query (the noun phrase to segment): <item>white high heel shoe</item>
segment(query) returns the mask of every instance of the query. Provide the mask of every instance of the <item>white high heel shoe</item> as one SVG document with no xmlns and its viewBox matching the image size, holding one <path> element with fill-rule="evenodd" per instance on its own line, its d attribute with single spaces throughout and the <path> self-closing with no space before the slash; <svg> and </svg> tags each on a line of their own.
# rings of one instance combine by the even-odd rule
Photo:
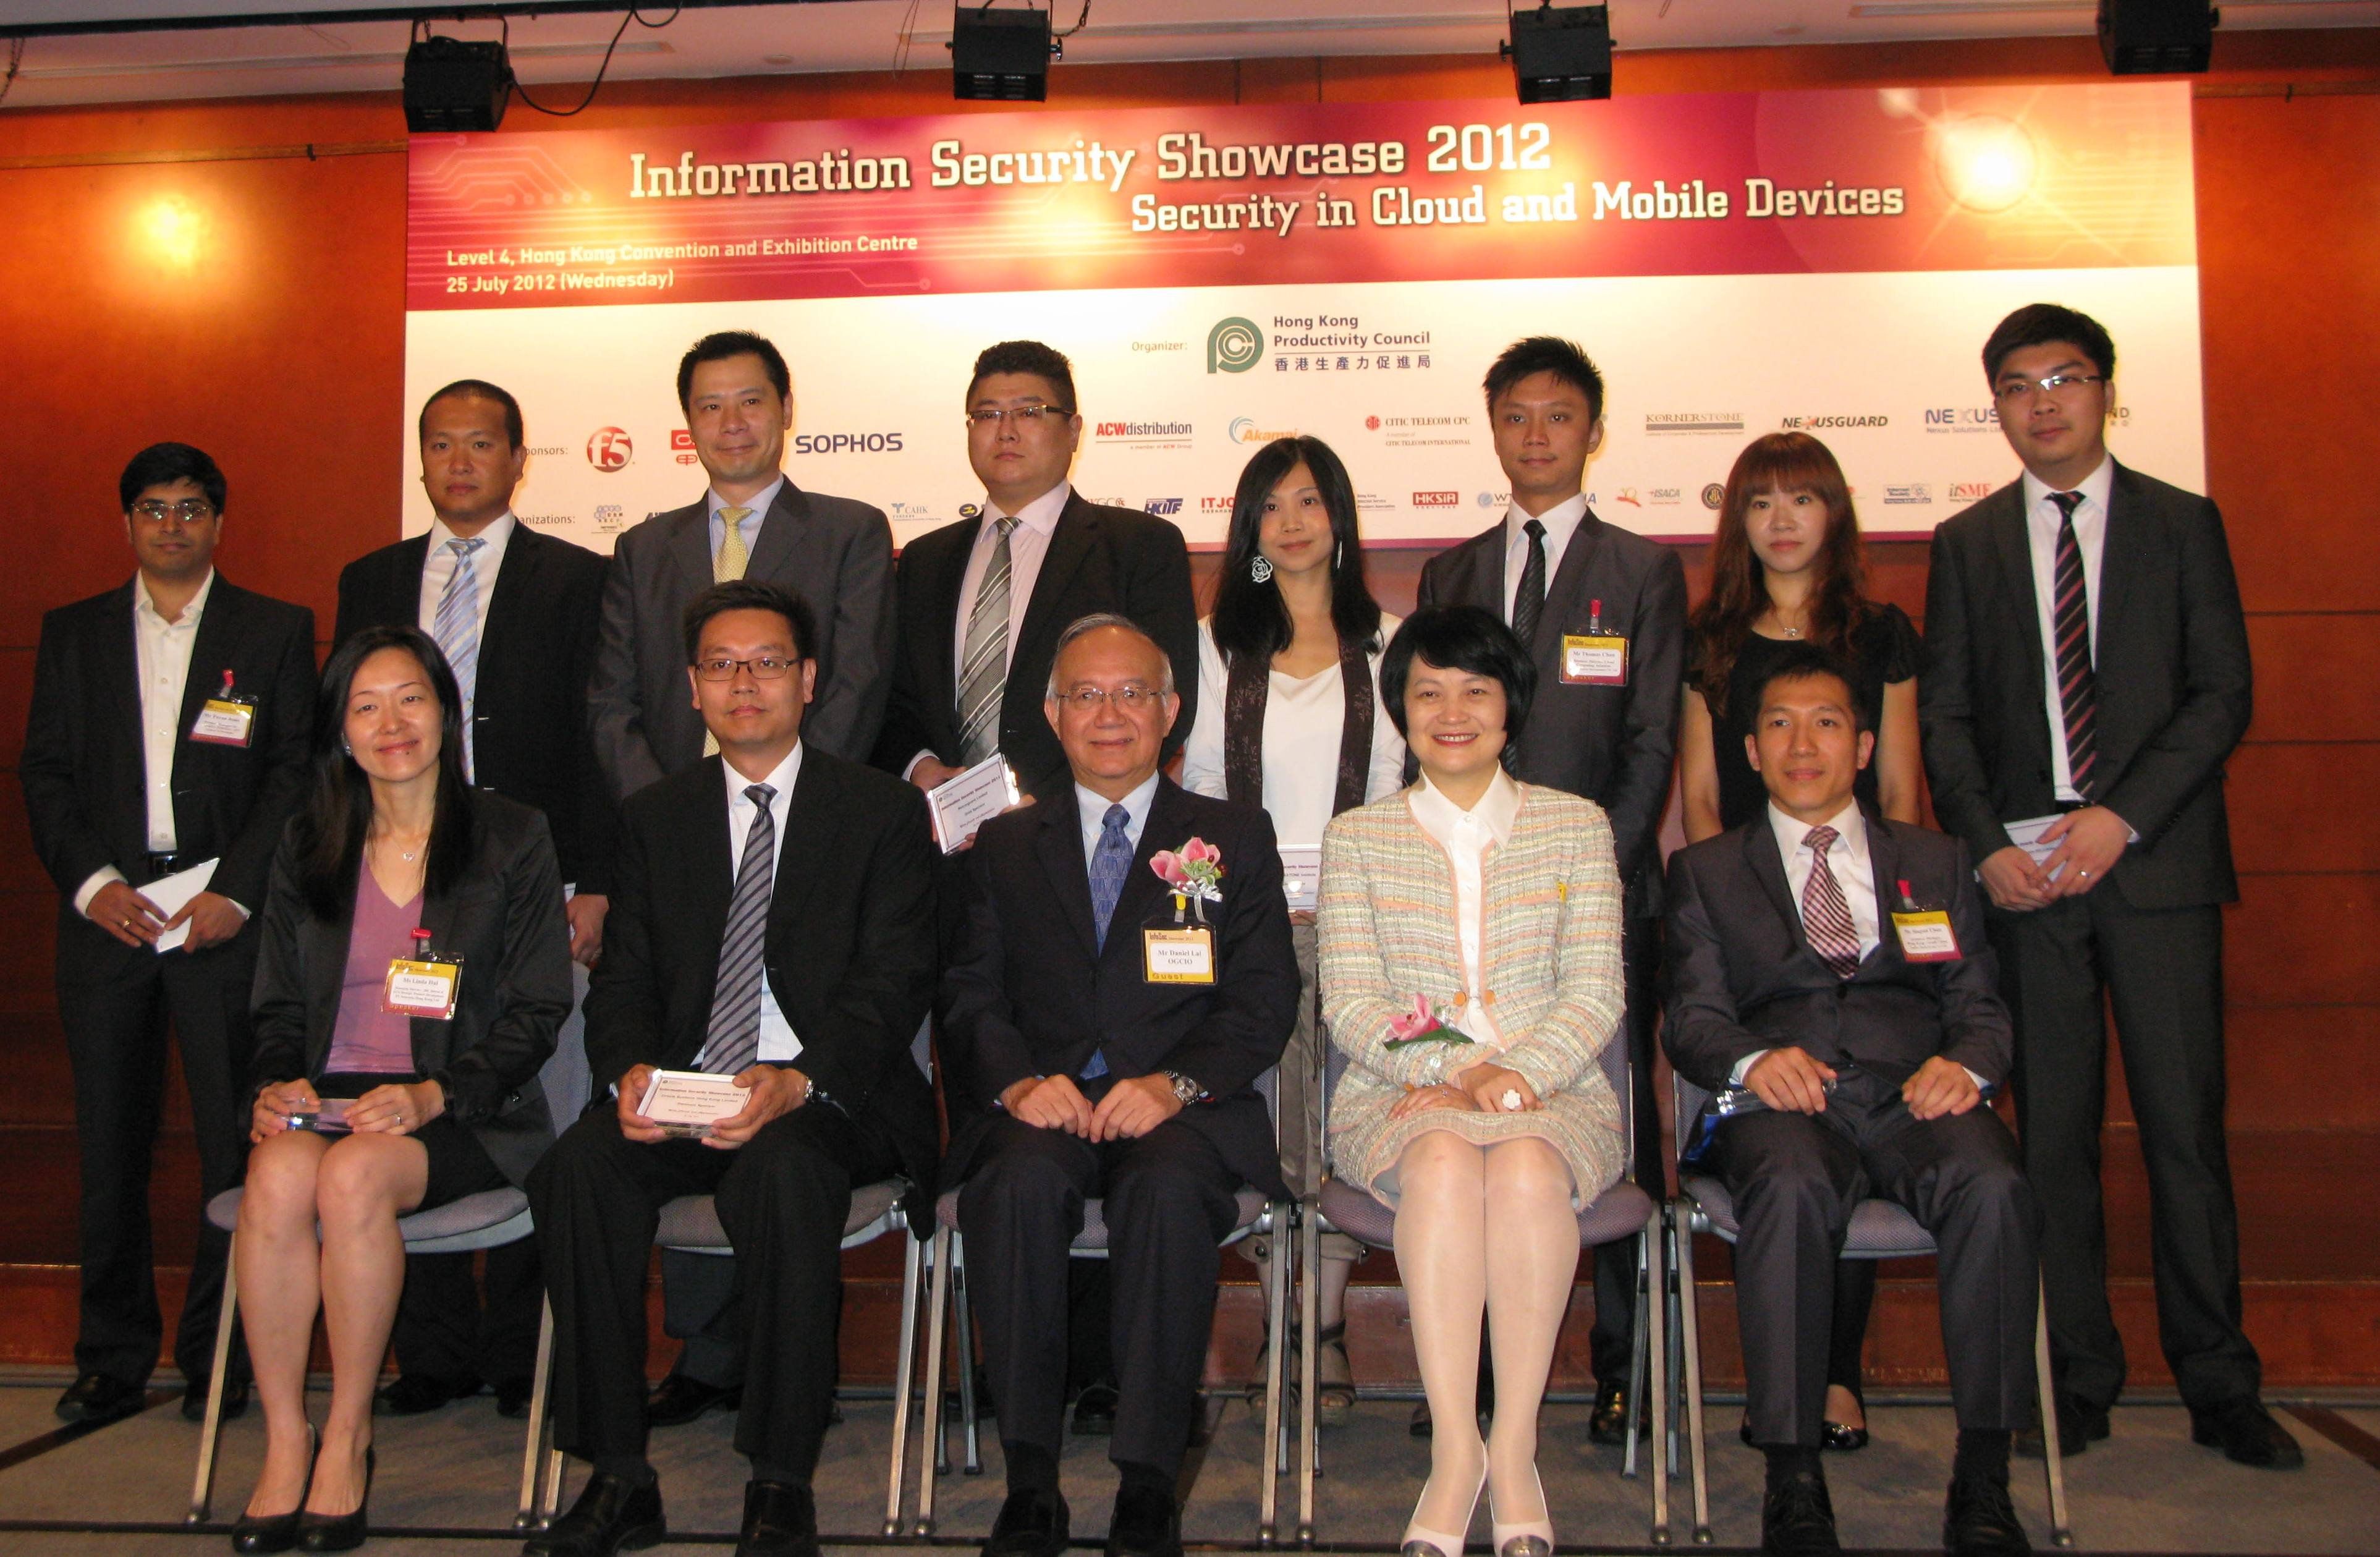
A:
<svg viewBox="0 0 2380 1557">
<path fill-rule="evenodd" d="M 1465 1507 L 1462 1527 L 1452 1533 L 1430 1530 L 1415 1522 L 1408 1524 L 1400 1546 L 1400 1557 L 1463 1557 L 1468 1527 L 1481 1492 L 1485 1489 L 1487 1478 L 1486 1454 L 1483 1442 L 1479 1482 Z M 1427 1487 L 1417 1499 L 1415 1510 L 1416 1520 L 1427 1491 Z"/>
<path fill-rule="evenodd" d="M 1539 1503 L 1547 1509 L 1546 1514 L 1536 1520 L 1507 1524 L 1496 1518 L 1492 1495 L 1490 1499 L 1491 1539 L 1497 1557 L 1552 1557 L 1554 1551 L 1554 1533 L 1549 1519 L 1549 1508 L 1544 1497 L 1541 1479 L 1532 1466 L 1533 1481 L 1536 1481 Z"/>
</svg>

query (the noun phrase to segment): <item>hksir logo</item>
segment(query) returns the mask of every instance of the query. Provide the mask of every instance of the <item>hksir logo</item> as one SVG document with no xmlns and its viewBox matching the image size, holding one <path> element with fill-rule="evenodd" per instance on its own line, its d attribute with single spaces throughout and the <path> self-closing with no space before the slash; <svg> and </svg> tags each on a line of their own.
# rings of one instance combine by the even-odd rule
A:
<svg viewBox="0 0 2380 1557">
<path fill-rule="evenodd" d="M 608 473 L 626 468 L 633 458 L 633 441 L 625 430 L 615 427 L 603 427 L 591 434 L 587 446 L 587 459 L 595 469 Z"/>
<path fill-rule="evenodd" d="M 1249 371 L 1263 358 L 1265 345 L 1264 336 L 1257 325 L 1249 320 L 1234 317 L 1220 321 L 1209 333 L 1207 350 L 1208 371 L 1238 373 Z"/>
</svg>

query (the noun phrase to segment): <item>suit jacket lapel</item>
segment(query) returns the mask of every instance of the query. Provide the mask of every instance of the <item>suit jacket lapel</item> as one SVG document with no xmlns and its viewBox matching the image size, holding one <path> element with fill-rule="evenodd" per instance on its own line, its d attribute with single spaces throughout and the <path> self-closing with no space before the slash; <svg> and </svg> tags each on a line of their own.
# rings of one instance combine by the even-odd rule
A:
<svg viewBox="0 0 2380 1557">
<path fill-rule="evenodd" d="M 1877 918 L 1878 944 L 1876 951 L 1862 960 L 1864 968 L 1899 952 L 1898 938 L 1891 918 L 1900 906 L 1898 844 L 1888 824 L 1879 815 L 1863 809 L 1862 816 L 1865 832 Z"/>
<path fill-rule="evenodd" d="M 1557 601 L 1569 604 L 1585 594 L 1587 576 L 1598 547 L 1604 524 L 1590 510 L 1582 516 L 1555 569 L 1548 591 L 1548 608 L 1541 616 L 1531 650 L 1534 660 L 1559 665 L 1558 645 L 1564 627 L 1564 613 L 1551 608 Z"/>
<path fill-rule="evenodd" d="M 806 907 L 814 873 L 803 867 L 806 860 L 822 856 L 832 848 L 841 809 L 833 777 L 822 772 L 811 754 L 807 754 L 789 800 L 783 835 L 780 841 L 768 926 L 770 943 L 794 941 L 793 927 Z M 778 991 L 782 1006 L 783 991 Z"/>
<path fill-rule="evenodd" d="M 808 519 L 808 498 L 788 478 L 781 488 L 751 549 L 746 578 L 774 580 L 788 577 L 795 550 Z"/>
<path fill-rule="evenodd" d="M 1784 869 L 1779 844 L 1765 814 L 1745 827 L 1744 849 L 1747 864 L 1778 914 L 1781 917 L 1797 947 L 1811 952 Z"/>
<path fill-rule="evenodd" d="M 452 898 L 424 890 L 419 927 L 431 931 L 431 950 L 443 954 L 451 951 L 457 917 Z M 414 1016 L 409 1023 L 411 1047 L 419 1065 L 420 1057 L 438 1052 L 441 1047 L 436 1023 L 431 1018 Z M 359 865 L 359 870 L 368 877 L 370 870 L 368 861 Z M 341 946 L 346 945 L 346 937 L 342 936 Z M 375 883 L 369 890 L 380 890 Z"/>
<path fill-rule="evenodd" d="M 133 607 L 140 584 L 137 578 L 115 593 L 105 618 L 107 624 L 93 649 L 96 690 L 103 706 L 95 715 L 103 724 L 113 726 L 117 760 L 112 766 L 117 782 L 115 800 L 131 806 L 136 826 L 145 835 L 145 746 L 141 717 L 138 631 Z"/>
<path fill-rule="evenodd" d="M 1042 826 L 1036 839 L 1036 849 L 1051 887 L 1060 912 L 1075 933 L 1087 964 L 1098 961 L 1099 944 L 1090 907 L 1087 865 L 1080 837 L 1080 819 L 1074 789 L 1070 783 L 1060 795 L 1044 798 L 1037 809 L 1042 811 Z"/>
<path fill-rule="evenodd" d="M 2131 586 L 2138 570 L 2132 560 L 2139 551 L 2143 532 L 2138 493 L 2131 472 L 2118 463 L 2113 469 L 2107 519 L 2102 537 L 2099 581 L 2100 595 L 2092 641 L 2095 666 L 2107 665 L 2108 645 L 2121 641 L 2120 625 L 2131 602 Z"/>
<path fill-rule="evenodd" d="M 420 616 L 420 594 L 429 550 L 430 535 L 426 533 L 399 542 L 391 551 L 389 566 L 383 575 L 388 595 L 380 604 L 380 615 L 388 622 L 418 626 Z"/>
<path fill-rule="evenodd" d="M 546 542 L 544 538 L 526 529 L 516 517 L 514 530 L 507 542 L 491 596 L 485 626 L 480 634 L 478 687 L 482 691 L 493 680 L 488 673 L 512 647 L 514 620 L 532 596 Z M 484 695 L 476 699 L 481 708 L 486 707 Z M 414 583 L 418 598 L 419 579 L 417 572 Z"/>
<path fill-rule="evenodd" d="M 1503 620 L 1505 528 L 1500 520 L 1496 527 L 1449 553 L 1448 595 L 1438 603 L 1474 605 L 1488 611 Z"/>
<path fill-rule="evenodd" d="M 710 584 L 713 567 L 708 531 L 708 493 L 688 509 L 681 512 L 670 534 L 668 552 L 687 578 L 686 598 Z"/>
<path fill-rule="evenodd" d="M 188 839 L 193 831 L 182 818 L 181 797 L 200 788 L 195 772 L 186 781 L 183 768 L 186 758 L 195 756 L 194 745 L 187 737 L 206 700 L 222 691 L 224 671 L 230 666 L 233 647 L 239 641 L 245 612 L 240 599 L 217 572 L 195 633 L 176 728 L 170 782 L 178 838 Z M 233 693 L 255 698 L 263 690 L 260 687 L 241 688 L 235 678 Z"/>
<path fill-rule="evenodd" d="M 1070 493 L 1046 549 L 1018 634 L 1018 643 L 1053 639 L 1065 625 L 1053 621 L 1058 601 L 1092 550 L 1102 527 L 1097 512 L 1077 493 Z M 950 616 L 954 625 L 960 579 L 953 580 Z M 965 566 L 962 553 L 961 578 Z"/>
<path fill-rule="evenodd" d="M 1989 527 L 2008 584 L 2010 608 L 2015 612 L 2030 673 L 2026 696 L 2038 704 L 2045 674 L 2044 652 L 2038 623 L 2038 581 L 2034 578 L 2022 480 L 2004 490 L 2008 493 L 2004 505 L 1991 517 Z M 1970 628 L 1973 631 L 1989 630 L 1980 622 Z"/>
</svg>

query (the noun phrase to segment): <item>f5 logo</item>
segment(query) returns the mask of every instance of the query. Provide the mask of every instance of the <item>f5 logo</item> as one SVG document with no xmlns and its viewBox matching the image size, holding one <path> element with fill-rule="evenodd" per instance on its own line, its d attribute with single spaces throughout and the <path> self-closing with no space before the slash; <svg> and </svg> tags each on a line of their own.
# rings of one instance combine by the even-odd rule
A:
<svg viewBox="0 0 2380 1557">
<path fill-rule="evenodd" d="M 633 459 L 633 441 L 625 431 L 617 427 L 603 427 L 591 434 L 587 446 L 587 459 L 595 469 L 607 473 L 615 472 L 626 467 Z"/>
</svg>

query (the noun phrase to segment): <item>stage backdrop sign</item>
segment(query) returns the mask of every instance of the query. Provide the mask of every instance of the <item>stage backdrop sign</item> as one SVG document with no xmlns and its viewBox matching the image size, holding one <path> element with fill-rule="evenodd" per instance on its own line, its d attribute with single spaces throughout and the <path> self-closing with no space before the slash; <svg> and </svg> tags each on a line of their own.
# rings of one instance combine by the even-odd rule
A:
<svg viewBox="0 0 2380 1557">
<path fill-rule="evenodd" d="M 695 500 L 704 482 L 674 393 L 677 357 L 704 332 L 739 326 L 768 334 L 791 359 L 797 411 L 786 467 L 798 484 L 880 504 L 903 542 L 982 497 L 965 461 L 962 400 L 974 353 L 1005 337 L 1045 339 L 1074 359 L 1087 430 L 1074 480 L 1085 493 L 1175 518 L 1196 544 L 1220 540 L 1238 472 L 1258 444 L 1290 431 L 1322 436 L 1345 456 L 1376 541 L 1437 542 L 1482 529 L 1505 504 L 1478 383 L 1492 356 L 1519 335 L 1552 332 L 1582 342 L 1607 374 L 1609 436 L 1587 478 L 1605 518 L 1668 538 L 1706 536 L 1730 461 L 1749 439 L 1783 427 L 1811 431 L 1841 456 L 1872 533 L 1919 533 L 2014 475 L 1977 357 L 1991 324 L 2017 304 L 2056 298 L 2100 317 L 2122 346 L 2119 453 L 2184 484 L 2204 473 L 2189 85 L 2111 84 L 1625 98 L 1598 103 L 1410 103 L 1034 113 L 415 138 L 410 152 L 407 377 L 410 405 L 455 377 L 492 378 L 521 397 L 534 455 L 521 517 L 600 549 L 646 514 Z M 429 524 L 408 425 L 403 450 L 409 533 Z"/>
</svg>

